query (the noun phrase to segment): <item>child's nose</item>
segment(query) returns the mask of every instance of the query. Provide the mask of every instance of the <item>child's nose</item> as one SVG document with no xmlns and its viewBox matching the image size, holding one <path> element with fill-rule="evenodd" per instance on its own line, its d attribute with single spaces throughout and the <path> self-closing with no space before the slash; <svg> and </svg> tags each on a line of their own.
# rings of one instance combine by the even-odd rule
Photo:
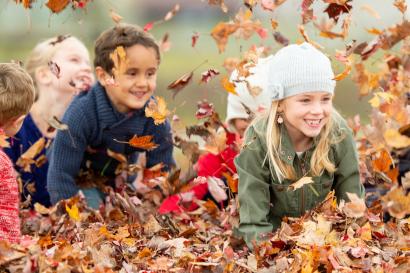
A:
<svg viewBox="0 0 410 273">
<path fill-rule="evenodd" d="M 311 113 L 314 114 L 322 114 L 324 111 L 323 107 L 319 101 L 318 103 L 314 103 L 311 109 L 310 110 Z"/>
</svg>

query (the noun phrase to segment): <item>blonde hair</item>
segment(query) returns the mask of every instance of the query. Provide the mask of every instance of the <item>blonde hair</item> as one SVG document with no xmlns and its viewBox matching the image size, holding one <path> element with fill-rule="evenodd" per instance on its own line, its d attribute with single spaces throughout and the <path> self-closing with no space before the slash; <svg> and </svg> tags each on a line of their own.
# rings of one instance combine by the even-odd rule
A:
<svg viewBox="0 0 410 273">
<path fill-rule="evenodd" d="M 49 62 L 53 59 L 54 55 L 59 51 L 62 45 L 66 40 L 70 39 L 74 39 L 82 43 L 82 42 L 75 37 L 68 35 L 61 35 L 54 37 L 38 43 L 30 53 L 27 59 L 25 64 L 25 68 L 32 78 L 36 86 L 36 73 L 40 68 L 47 67 Z M 36 92 L 36 99 L 38 95 Z"/>
<path fill-rule="evenodd" d="M 33 81 L 28 73 L 21 67 L 17 64 L 11 63 L 0 63 L 0 125 L 3 125 L 12 119 L 28 113 L 31 107 L 34 102 L 35 92 Z"/>
<path fill-rule="evenodd" d="M 263 118 L 267 119 L 266 132 L 262 132 L 266 135 L 267 154 L 265 160 L 269 158 L 269 167 L 277 177 L 279 184 L 285 179 L 289 179 L 294 180 L 298 178 L 293 166 L 288 164 L 280 159 L 281 135 L 281 130 L 277 122 L 277 114 L 279 101 L 273 101 L 268 114 Z M 332 144 L 339 142 L 345 136 L 340 134 L 340 126 L 339 122 L 340 118 L 340 114 L 334 109 L 332 111 L 331 117 L 320 133 L 317 144 L 313 152 L 310 162 L 310 175 L 315 176 L 321 176 L 324 170 L 332 173 L 336 171 L 336 168 L 329 158 L 329 153 Z M 258 122 L 256 119 L 254 122 Z"/>
</svg>

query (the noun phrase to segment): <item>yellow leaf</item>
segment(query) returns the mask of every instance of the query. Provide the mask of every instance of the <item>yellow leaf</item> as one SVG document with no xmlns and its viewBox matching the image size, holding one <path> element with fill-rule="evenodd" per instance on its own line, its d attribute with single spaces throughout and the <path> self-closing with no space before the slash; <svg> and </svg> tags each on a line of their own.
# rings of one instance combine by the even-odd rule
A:
<svg viewBox="0 0 410 273">
<path fill-rule="evenodd" d="M 152 117 L 154 120 L 155 125 L 163 124 L 166 120 L 167 116 L 171 114 L 167 107 L 165 100 L 161 97 L 155 96 L 156 101 L 152 100 L 150 101 L 148 105 L 145 109 L 145 113 L 146 117 Z"/>
<path fill-rule="evenodd" d="M 369 222 L 367 222 L 364 226 L 360 228 L 360 238 L 365 241 L 371 241 L 372 239 L 371 231 L 371 227 Z"/>
<path fill-rule="evenodd" d="M 382 34 L 382 31 L 381 31 L 376 28 L 372 28 L 370 29 L 366 29 L 367 32 L 371 34 L 378 35 Z"/>
<path fill-rule="evenodd" d="M 6 148 L 10 147 L 10 145 L 8 141 L 7 140 L 8 138 L 9 137 L 4 134 L 0 134 L 0 147 L 2 148 Z"/>
<path fill-rule="evenodd" d="M 42 205 L 41 204 L 36 202 L 34 205 L 34 207 L 35 211 L 43 215 L 45 215 L 50 213 L 50 209 L 47 208 Z"/>
<path fill-rule="evenodd" d="M 129 62 L 127 58 L 126 57 L 126 52 L 123 46 L 119 46 L 109 55 L 111 60 L 113 61 L 114 67 L 112 68 L 112 72 L 117 76 L 124 73 L 127 67 Z"/>
<path fill-rule="evenodd" d="M 334 80 L 337 81 L 339 81 L 345 78 L 350 74 L 352 67 L 352 58 L 351 56 L 347 58 L 345 63 L 345 67 L 344 71 L 339 74 L 335 76 Z"/>
<path fill-rule="evenodd" d="M 406 136 L 402 135 L 396 130 L 392 129 L 389 129 L 384 132 L 384 138 L 388 145 L 393 147 L 396 148 L 406 148 L 410 146 L 410 138 Z"/>
<path fill-rule="evenodd" d="M 71 219 L 72 219 L 76 221 L 80 221 L 81 217 L 80 219 L 79 210 L 75 203 L 71 208 L 67 205 L 66 206 L 66 210 Z"/>
<path fill-rule="evenodd" d="M 237 95 L 237 92 L 235 90 L 235 85 L 229 81 L 228 77 L 224 77 L 223 79 L 222 77 L 221 83 L 223 87 L 226 91 L 235 95 Z"/>
</svg>

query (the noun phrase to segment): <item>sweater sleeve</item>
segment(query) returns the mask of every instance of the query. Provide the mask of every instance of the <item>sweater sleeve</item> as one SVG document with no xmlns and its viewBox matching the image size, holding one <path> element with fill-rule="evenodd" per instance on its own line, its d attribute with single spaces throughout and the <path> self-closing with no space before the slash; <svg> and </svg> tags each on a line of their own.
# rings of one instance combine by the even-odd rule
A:
<svg viewBox="0 0 410 273">
<path fill-rule="evenodd" d="M 147 169 L 161 162 L 165 164 L 164 170 L 167 170 L 176 165 L 175 161 L 173 157 L 173 143 L 171 129 L 170 125 L 168 120 L 162 125 L 154 127 L 157 131 L 154 134 L 154 142 L 159 145 L 159 146 L 151 151 L 147 152 Z"/>
<path fill-rule="evenodd" d="M 74 105 L 72 104 L 66 112 L 63 118 L 63 123 L 68 124 L 69 130 L 65 131 L 58 131 L 53 143 L 50 153 L 50 162 L 47 177 L 47 188 L 50 194 L 52 205 L 63 199 L 69 198 L 77 194 L 78 190 L 75 180 L 75 178 L 80 169 L 82 160 L 87 146 L 88 141 L 87 136 L 90 135 L 89 124 L 93 124 L 78 104 Z"/>
<path fill-rule="evenodd" d="M 252 241 L 258 239 L 258 235 L 272 231 L 273 227 L 268 218 L 270 210 L 270 174 L 269 167 L 264 167 L 266 152 L 260 139 L 253 126 L 247 130 L 245 141 L 245 146 L 235 160 L 235 163 L 239 177 L 238 193 L 240 208 L 239 207 L 240 218 L 240 222 L 238 230 L 239 235 L 243 236 L 248 246 L 252 248 Z"/>
<path fill-rule="evenodd" d="M 355 141 L 351 132 L 349 128 L 343 128 L 346 133 L 346 135 L 342 141 L 337 145 L 336 149 L 336 153 L 337 157 L 336 162 L 335 182 L 334 187 L 337 199 L 339 200 L 343 199 L 347 201 L 350 201 L 345 192 L 353 193 L 357 194 L 359 197 L 364 198 L 364 187 L 360 181 L 359 168 L 359 164 Z"/>
</svg>

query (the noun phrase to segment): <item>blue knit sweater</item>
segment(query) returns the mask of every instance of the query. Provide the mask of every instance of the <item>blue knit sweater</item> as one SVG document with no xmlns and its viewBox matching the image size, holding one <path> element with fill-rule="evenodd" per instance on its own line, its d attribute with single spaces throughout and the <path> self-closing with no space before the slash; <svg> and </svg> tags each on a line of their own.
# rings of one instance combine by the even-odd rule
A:
<svg viewBox="0 0 410 273">
<path fill-rule="evenodd" d="M 46 180 L 47 176 L 48 162 L 38 167 L 34 164 L 31 164 L 31 171 L 27 172 L 22 168 L 16 165 L 17 161 L 23 153 L 27 151 L 36 141 L 43 137 L 42 133 L 34 122 L 30 114 L 28 114 L 24 120 L 22 127 L 16 135 L 12 138 L 10 138 L 10 148 L 4 148 L 4 150 L 13 162 L 15 168 L 20 175 L 23 183 L 22 201 L 26 200 L 26 198 L 31 194 L 31 207 L 37 202 L 47 207 L 51 205 L 49 195 L 46 189 Z M 35 192 L 29 191 L 27 185 L 34 183 Z M 45 155 L 46 151 L 45 147 L 37 156 Z"/>
<path fill-rule="evenodd" d="M 172 137 L 169 122 L 159 125 L 155 125 L 153 119 L 145 117 L 145 107 L 128 114 L 119 113 L 112 105 L 103 86 L 98 83 L 88 91 L 78 95 L 69 106 L 62 120 L 69 127 L 69 131 L 59 131 L 51 148 L 50 161 L 47 179 L 47 186 L 53 205 L 60 200 L 69 198 L 77 194 L 79 189 L 76 183 L 76 178 L 79 173 L 80 169 L 91 168 L 94 172 L 111 178 L 115 176 L 114 172 L 119 162 L 107 155 L 107 149 L 125 155 L 130 163 L 135 163 L 139 153 L 144 151 L 132 147 L 128 144 L 120 143 L 114 140 L 127 141 L 134 135 L 141 136 L 152 135 L 155 143 L 160 145 L 153 150 L 147 152 L 147 169 L 161 162 L 165 164 L 165 168 L 168 169 L 175 164 L 172 154 L 173 150 Z"/>
</svg>

